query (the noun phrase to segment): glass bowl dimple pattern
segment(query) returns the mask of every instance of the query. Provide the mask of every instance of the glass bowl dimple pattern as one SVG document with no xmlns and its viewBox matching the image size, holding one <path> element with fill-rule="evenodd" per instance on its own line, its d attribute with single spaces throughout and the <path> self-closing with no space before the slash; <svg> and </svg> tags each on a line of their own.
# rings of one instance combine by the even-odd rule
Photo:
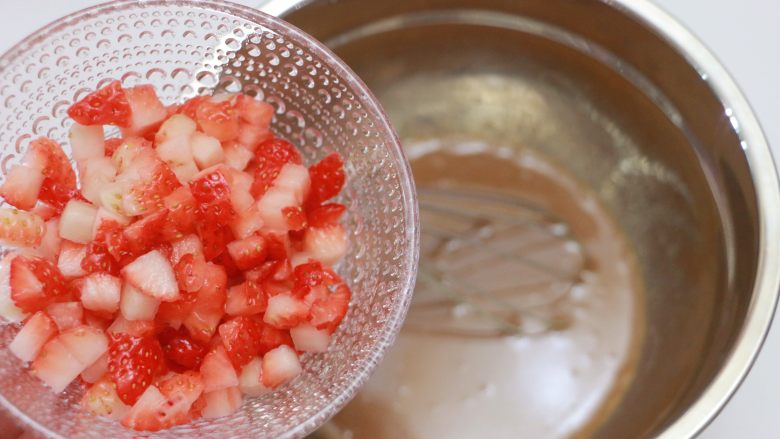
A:
<svg viewBox="0 0 780 439">
<path fill-rule="evenodd" d="M 119 78 L 125 87 L 153 83 L 165 104 L 218 89 L 258 96 L 275 106 L 274 130 L 300 146 L 307 165 L 336 150 L 343 156 L 349 181 L 340 199 L 348 208 L 345 222 L 350 242 L 348 255 L 337 269 L 354 290 L 350 310 L 326 353 L 303 356 L 304 373 L 296 380 L 272 393 L 246 401 L 241 409 L 229 417 L 198 422 L 153 434 L 161 438 L 212 437 L 219 438 L 302 437 L 339 410 L 367 378 L 399 330 L 408 306 L 416 272 L 418 243 L 416 199 L 409 169 L 394 133 L 378 103 L 356 75 L 322 45 L 290 25 L 246 7 L 220 1 L 121 1 L 90 8 L 66 17 L 39 30 L 0 58 L 0 171 L 3 175 L 19 160 L 31 140 L 45 135 L 59 141 L 69 154 L 67 107 L 91 91 Z M 17 330 L 16 325 L 0 328 L 0 405 L 45 436 L 73 438 L 124 438 L 153 436 L 124 429 L 118 423 L 91 416 L 78 409 L 81 387 L 73 384 L 61 395 L 54 395 L 36 379 L 5 348 Z"/>
</svg>

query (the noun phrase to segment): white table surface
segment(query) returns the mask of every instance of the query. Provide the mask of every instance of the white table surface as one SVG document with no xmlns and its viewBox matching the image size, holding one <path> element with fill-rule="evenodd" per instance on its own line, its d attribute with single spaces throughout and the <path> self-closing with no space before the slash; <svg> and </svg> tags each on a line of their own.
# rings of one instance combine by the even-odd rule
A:
<svg viewBox="0 0 780 439">
<path fill-rule="evenodd" d="M 757 113 L 771 144 L 776 157 L 780 157 L 780 89 L 775 78 L 780 78 L 780 0 L 656 0 L 659 4 L 685 24 L 705 42 L 737 80 Z M 780 325 L 775 325 L 755 365 L 744 383 L 723 411 L 700 437 L 707 439 L 747 438 L 751 439 L 780 438 L 780 381 L 777 377 L 780 370 Z M 5 6 L 0 18 L 0 53 L 29 33 L 64 14 L 101 2 L 93 0 L 1 0 Z M 260 0 L 238 0 L 239 4 L 256 5 Z"/>
</svg>

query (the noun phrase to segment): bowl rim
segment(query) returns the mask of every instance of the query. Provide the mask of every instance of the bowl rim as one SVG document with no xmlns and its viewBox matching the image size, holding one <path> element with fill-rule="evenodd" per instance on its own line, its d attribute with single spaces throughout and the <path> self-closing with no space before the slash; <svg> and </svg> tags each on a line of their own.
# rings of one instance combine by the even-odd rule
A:
<svg viewBox="0 0 780 439">
<path fill-rule="evenodd" d="M 777 169 L 767 140 L 755 114 L 736 82 L 717 58 L 705 44 L 673 16 L 649 0 L 596 0 L 625 14 L 656 34 L 686 59 L 687 63 L 696 69 L 725 108 L 731 110 L 730 117 L 739 124 L 738 134 L 747 162 L 756 194 L 758 210 L 759 252 L 752 293 L 745 320 L 723 367 L 704 390 L 683 414 L 663 428 L 658 437 L 665 438 L 694 437 L 714 420 L 742 383 L 753 365 L 768 334 L 774 316 L 780 290 L 780 247 L 773 243 L 780 242 L 780 188 Z M 263 0 L 257 7 L 265 12 L 279 16 L 304 7 L 315 0 Z"/>
<path fill-rule="evenodd" d="M 322 55 L 330 68 L 358 93 L 358 97 L 368 105 L 367 111 L 376 113 L 379 129 L 387 132 L 386 147 L 399 170 L 400 190 L 405 210 L 405 222 L 411 226 L 405 231 L 408 244 L 402 260 L 411 268 L 399 282 L 403 296 L 400 300 L 400 304 L 388 318 L 384 333 L 376 340 L 377 348 L 366 359 L 366 368 L 345 388 L 344 392 L 332 400 L 319 411 L 313 414 L 304 422 L 289 430 L 280 437 L 293 438 L 303 437 L 316 429 L 343 408 L 355 395 L 358 389 L 366 382 L 398 335 L 409 308 L 414 290 L 419 259 L 420 243 L 419 210 L 415 185 L 409 162 L 388 116 L 377 98 L 362 80 L 350 67 L 325 45 L 300 29 L 280 18 L 260 10 L 225 0 L 113 0 L 80 9 L 59 18 L 37 29 L 0 55 L 0 72 L 4 71 L 18 57 L 39 42 L 48 38 L 48 33 L 70 25 L 72 21 L 85 16 L 99 16 L 105 10 L 124 7 L 152 7 L 156 4 L 180 5 L 231 14 L 304 42 Z M 50 437 L 62 437 L 35 421 L 0 394 L 0 407 L 38 432 Z"/>
</svg>

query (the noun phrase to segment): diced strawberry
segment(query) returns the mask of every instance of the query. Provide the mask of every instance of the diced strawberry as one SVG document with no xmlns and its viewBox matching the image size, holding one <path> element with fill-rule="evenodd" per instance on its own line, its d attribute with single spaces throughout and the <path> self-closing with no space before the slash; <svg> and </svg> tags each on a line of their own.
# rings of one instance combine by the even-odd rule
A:
<svg viewBox="0 0 780 439">
<path fill-rule="evenodd" d="M 220 167 L 205 170 L 189 183 L 193 196 L 199 204 L 198 222 L 197 227 L 199 236 L 203 242 L 206 259 L 211 260 L 223 253 L 227 244 L 233 240 L 232 232 L 229 226 L 235 215 L 230 198 L 230 186 L 225 171 Z"/>
<path fill-rule="evenodd" d="M 203 170 L 223 162 L 225 158 L 224 151 L 219 139 L 197 131 L 192 137 L 191 144 L 193 158 L 199 169 Z"/>
<path fill-rule="evenodd" d="M 292 380 L 302 372 L 302 368 L 296 352 L 288 346 L 282 345 L 268 352 L 263 356 L 262 373 L 263 386 L 273 389 Z"/>
<path fill-rule="evenodd" d="M 332 333 L 336 330 L 346 314 L 348 310 L 351 297 L 351 293 L 349 289 L 346 285 L 342 284 L 332 293 L 325 295 L 325 297 L 318 297 L 313 300 L 307 298 L 311 305 L 309 322 L 318 329 L 325 329 Z M 312 293 L 316 292 L 313 288 Z"/>
<path fill-rule="evenodd" d="M 263 292 L 259 283 L 252 281 L 247 281 L 240 284 L 232 286 L 228 291 L 225 306 L 225 310 L 228 315 L 235 316 L 245 316 L 254 315 L 263 312 L 267 307 L 267 295 Z"/>
<path fill-rule="evenodd" d="M 122 145 L 124 139 L 118 138 L 111 138 L 105 140 L 104 147 L 104 155 L 110 158 L 114 155 L 115 151 Z"/>
<path fill-rule="evenodd" d="M 191 146 L 191 139 L 188 137 L 176 137 L 157 144 L 156 151 L 160 159 L 164 161 L 172 170 L 181 183 L 186 183 L 192 179 L 199 171 L 193 156 L 193 152 Z"/>
<path fill-rule="evenodd" d="M 164 228 L 168 221 L 168 210 L 160 210 L 149 215 L 131 224 L 125 228 L 123 233 L 132 254 L 139 255 L 144 254 L 156 247 L 162 242 L 160 231 Z"/>
<path fill-rule="evenodd" d="M 309 261 L 295 267 L 293 274 L 293 282 L 294 280 L 293 293 L 298 297 L 303 297 L 313 288 L 321 285 L 332 286 L 342 283 L 338 275 L 329 268 L 324 267 L 320 261 Z"/>
<path fill-rule="evenodd" d="M 255 125 L 249 123 L 241 122 L 239 126 L 239 133 L 236 139 L 237 143 L 243 145 L 252 150 L 256 149 L 257 145 L 269 139 L 273 136 L 269 128 L 265 128 Z"/>
<path fill-rule="evenodd" d="M 250 191 L 253 180 L 251 176 L 247 173 L 236 171 L 229 168 L 225 168 L 229 176 L 231 203 L 234 209 L 239 215 L 247 210 L 253 205 L 255 201 Z"/>
<path fill-rule="evenodd" d="M 81 405 L 88 413 L 97 416 L 101 416 L 117 420 L 122 419 L 131 408 L 119 399 L 113 384 L 109 378 L 106 377 L 96 382 L 91 386 L 87 390 L 82 398 Z"/>
<path fill-rule="evenodd" d="M 297 207 L 286 207 L 282 209 L 282 214 L 286 221 L 288 230 L 292 232 L 296 231 L 300 231 L 308 226 L 307 219 L 305 214 L 301 208 L 296 206 Z"/>
<path fill-rule="evenodd" d="M 93 273 L 82 280 L 80 287 L 80 299 L 83 305 L 86 309 L 108 313 L 113 313 L 119 309 L 120 297 L 122 282 L 119 278 L 106 273 Z"/>
<path fill-rule="evenodd" d="M 155 136 L 155 144 L 159 145 L 171 139 L 183 139 L 187 140 L 197 131 L 197 125 L 193 119 L 181 114 L 174 114 L 167 119 L 160 127 Z"/>
<path fill-rule="evenodd" d="M 200 254 L 197 255 L 189 253 L 182 256 L 179 261 L 174 267 L 174 271 L 180 290 L 189 293 L 193 293 L 198 291 L 203 287 L 206 280 L 207 269 L 205 261 Z"/>
<path fill-rule="evenodd" d="M 281 233 L 285 233 L 289 230 L 288 219 L 284 212 L 284 208 L 298 206 L 298 203 L 291 191 L 273 186 L 263 194 L 263 196 L 257 201 L 257 206 L 266 229 Z"/>
<path fill-rule="evenodd" d="M 339 194 L 344 185 L 346 178 L 341 158 L 336 152 L 328 156 L 318 163 L 312 166 L 309 170 L 311 181 L 311 193 L 307 201 L 307 206 L 317 206 Z"/>
<path fill-rule="evenodd" d="M 55 323 L 60 332 L 62 331 L 82 325 L 84 321 L 84 311 L 80 302 L 72 301 L 74 302 L 68 302 L 52 303 L 46 308 L 46 312 Z"/>
<path fill-rule="evenodd" d="M 220 345 L 205 356 L 200 367 L 200 371 L 204 386 L 204 391 L 209 392 L 239 385 L 238 377 L 228 356 L 225 349 Z"/>
<path fill-rule="evenodd" d="M 139 291 L 138 289 L 128 282 L 124 282 L 121 292 L 120 310 L 123 317 L 128 320 L 135 321 L 135 320 L 148 321 L 154 319 L 160 305 L 160 301 Z"/>
<path fill-rule="evenodd" d="M 81 262 L 81 268 L 87 273 L 105 273 L 113 275 L 118 275 L 121 267 L 108 250 L 108 246 L 103 241 L 90 241 L 85 247 L 85 254 L 84 258 Z"/>
<path fill-rule="evenodd" d="M 21 309 L 27 312 L 33 312 L 43 309 L 51 303 L 67 300 L 71 296 L 71 292 L 64 278 L 57 268 L 49 261 L 41 258 L 33 257 L 17 256 L 11 261 L 10 270 L 10 287 L 11 297 L 16 305 Z"/>
<path fill-rule="evenodd" d="M 262 326 L 252 318 L 241 316 L 227 321 L 219 326 L 219 334 L 228 356 L 234 367 L 238 369 L 249 361 L 258 353 L 260 340 L 262 333 Z"/>
<path fill-rule="evenodd" d="M 40 244 L 45 231 L 45 224 L 42 218 L 34 214 L 10 208 L 0 208 L 0 241 L 9 245 L 27 247 L 34 247 Z"/>
<path fill-rule="evenodd" d="M 108 370 L 108 354 L 104 352 L 94 363 L 88 367 L 81 373 L 81 377 L 85 382 L 90 383 L 94 383 L 100 380 L 104 377 Z"/>
<path fill-rule="evenodd" d="M 58 268 L 65 277 L 69 278 L 82 277 L 88 273 L 82 268 L 82 262 L 86 256 L 86 246 L 63 240 L 61 245 L 61 249 L 58 260 Z"/>
<path fill-rule="evenodd" d="M 180 239 L 184 236 L 195 232 L 195 226 L 198 213 L 198 206 L 188 186 L 184 186 L 177 189 L 165 198 L 164 203 L 168 211 L 167 221 L 162 230 L 162 234 L 163 238 L 169 241 L 174 241 Z"/>
<path fill-rule="evenodd" d="M 266 260 L 268 252 L 265 240 L 262 236 L 254 235 L 244 239 L 234 241 L 227 245 L 228 252 L 238 268 L 242 270 L 249 270 L 258 266 Z"/>
<path fill-rule="evenodd" d="M 120 315 L 114 321 L 108 328 L 106 331 L 109 334 L 123 334 L 135 337 L 144 337 L 153 335 L 155 328 L 154 322 L 147 320 L 129 320 Z"/>
<path fill-rule="evenodd" d="M 172 242 L 172 257 L 171 261 L 174 265 L 178 263 L 184 255 L 190 254 L 194 256 L 203 256 L 203 245 L 197 235 L 191 234 Z"/>
<path fill-rule="evenodd" d="M 36 205 L 42 185 L 44 180 L 44 176 L 41 169 L 31 167 L 23 165 L 15 165 L 9 171 L 3 184 L 0 188 L 0 194 L 10 205 L 23 210 L 30 210 Z"/>
<path fill-rule="evenodd" d="M 183 323 L 194 339 L 206 343 L 210 340 L 215 331 L 224 313 L 224 306 L 226 294 L 227 278 L 225 271 L 221 266 L 209 263 L 203 269 L 206 274 L 204 285 L 198 293 L 193 307 L 191 312 L 186 318 Z"/>
<path fill-rule="evenodd" d="M 261 324 L 261 332 L 258 355 L 264 355 L 268 352 L 280 346 L 285 345 L 293 348 L 293 343 L 289 331 L 279 329 L 267 324 Z"/>
<path fill-rule="evenodd" d="M 113 162 L 120 174 L 130 167 L 133 162 L 139 155 L 148 153 L 152 147 L 152 143 L 144 138 L 132 136 L 122 139 L 120 145 L 116 148 L 111 156 Z"/>
<path fill-rule="evenodd" d="M 236 101 L 236 105 L 240 118 L 246 122 L 266 130 L 270 130 L 270 125 L 273 117 L 274 109 L 270 104 L 255 99 L 249 96 L 243 95 L 239 95 Z"/>
<path fill-rule="evenodd" d="M 239 377 L 239 386 L 242 393 L 248 396 L 258 396 L 267 393 L 271 390 L 264 386 L 262 382 L 262 360 L 258 357 L 253 357 L 241 370 Z"/>
<path fill-rule="evenodd" d="M 55 262 L 59 256 L 62 240 L 59 235 L 59 218 L 53 218 L 45 222 L 45 227 L 44 234 L 39 245 L 35 247 L 34 252 L 35 255 Z"/>
<path fill-rule="evenodd" d="M 128 126 L 131 120 L 131 107 L 128 101 L 126 94 L 119 81 L 114 81 L 106 86 L 90 94 L 72 106 L 68 110 L 68 115 L 78 123 L 82 125 L 114 125 L 122 127 Z"/>
<path fill-rule="evenodd" d="M 223 146 L 225 157 L 224 163 L 228 166 L 238 171 L 244 171 L 254 156 L 253 152 L 243 145 L 233 142 L 229 142 Z"/>
<path fill-rule="evenodd" d="M 263 321 L 279 329 L 289 329 L 294 327 L 306 320 L 309 314 L 309 307 L 301 300 L 295 298 L 291 295 L 287 294 L 279 294 L 269 298 Z"/>
<path fill-rule="evenodd" d="M 100 156 L 95 158 L 90 158 L 84 161 L 80 168 L 82 187 L 82 193 L 84 197 L 91 202 L 97 204 L 102 203 L 101 195 L 105 187 L 114 181 L 117 172 L 113 161 L 107 157 Z"/>
<path fill-rule="evenodd" d="M 248 237 L 261 230 L 264 224 L 263 222 L 262 215 L 257 206 L 258 205 L 254 205 L 237 216 L 231 224 L 231 229 L 234 235 L 239 239 L 243 239 Z"/>
<path fill-rule="evenodd" d="M 42 220 L 47 221 L 56 217 L 59 213 L 55 208 L 48 204 L 39 201 L 34 208 L 29 211 L 30 213 L 35 215 L 41 218 Z"/>
<path fill-rule="evenodd" d="M 150 385 L 144 389 L 130 409 L 121 420 L 122 425 L 129 428 L 140 431 L 156 431 L 165 428 L 161 420 L 161 416 L 164 412 L 168 400 L 159 390 L 156 386 Z"/>
<path fill-rule="evenodd" d="M 173 268 L 167 258 L 158 250 L 153 250 L 137 258 L 137 259 L 123 268 L 122 273 L 126 281 L 130 283 L 144 293 L 158 300 L 163 301 L 172 302 L 178 300 L 180 296 L 179 290 Z"/>
<path fill-rule="evenodd" d="M 40 138 L 32 142 L 23 160 L 24 164 L 42 170 L 44 178 L 39 195 L 39 199 L 60 211 L 71 198 L 77 194 L 76 175 L 66 155 L 59 144 L 48 138 Z"/>
<path fill-rule="evenodd" d="M 94 125 L 88 126 L 74 123 L 69 132 L 69 139 L 71 146 L 73 158 L 79 163 L 92 158 L 105 157 L 105 143 L 103 125 Z"/>
<path fill-rule="evenodd" d="M 53 320 L 44 311 L 39 311 L 27 320 L 24 326 L 17 334 L 8 346 L 10 352 L 22 361 L 29 362 L 36 358 L 43 346 L 47 342 L 57 334 L 57 328 Z"/>
<path fill-rule="evenodd" d="M 74 242 L 84 244 L 88 243 L 92 236 L 92 231 L 97 212 L 97 208 L 88 203 L 74 199 L 68 202 L 64 209 L 60 218 L 59 229 L 60 236 L 64 239 Z"/>
<path fill-rule="evenodd" d="M 167 116 L 167 111 L 157 96 L 154 87 L 150 85 L 144 85 L 125 90 L 125 92 L 131 111 L 130 123 L 124 131 L 126 135 L 139 135 L 143 136 L 155 129 L 164 121 Z"/>
<path fill-rule="evenodd" d="M 237 387 L 233 387 L 205 393 L 205 398 L 206 404 L 202 411 L 203 418 L 215 418 L 227 416 L 233 413 L 240 408 L 243 400 L 240 389 Z"/>
<path fill-rule="evenodd" d="M 322 228 L 309 227 L 306 231 L 304 241 L 304 251 L 308 253 L 313 258 L 318 260 L 327 265 L 333 265 L 343 258 L 347 251 L 347 242 L 346 233 L 340 223 Z"/>
<path fill-rule="evenodd" d="M 311 227 L 316 228 L 326 228 L 339 223 L 340 219 L 346 210 L 346 206 L 338 203 L 327 203 L 315 208 L 308 213 L 308 222 Z"/>
<path fill-rule="evenodd" d="M 305 167 L 299 164 L 287 163 L 280 170 L 278 175 L 273 184 L 274 187 L 287 191 L 292 194 L 295 201 L 294 206 L 299 206 L 306 200 L 310 192 L 311 182 L 309 172 Z"/>
<path fill-rule="evenodd" d="M 180 366 L 190 369 L 198 369 L 207 351 L 206 347 L 194 340 L 184 328 L 175 329 L 170 327 L 165 327 L 158 336 L 165 356 L 168 360 Z"/>
<path fill-rule="evenodd" d="M 320 330 L 313 326 L 304 324 L 291 329 L 290 332 L 296 351 L 311 352 L 318 353 L 327 351 L 330 340 L 330 333 L 326 330 Z"/>
<path fill-rule="evenodd" d="M 92 240 L 103 240 L 102 233 L 108 228 L 121 230 L 125 226 L 129 225 L 131 221 L 128 217 L 114 213 L 101 206 L 98 208 L 94 224 L 93 223 Z"/>
<path fill-rule="evenodd" d="M 170 377 L 160 381 L 157 386 L 166 399 L 165 404 L 161 407 L 157 413 L 162 428 L 168 428 L 188 422 L 192 420 L 189 412 L 194 403 L 200 398 L 203 392 L 203 381 L 197 372 L 187 371 L 180 374 L 173 373 Z"/>
<path fill-rule="evenodd" d="M 159 343 L 156 338 L 149 336 L 139 337 L 116 333 L 109 336 L 109 375 L 116 386 L 119 397 L 125 404 L 133 404 L 144 391 L 152 382 L 155 376 L 164 368 L 163 353 Z"/>
<path fill-rule="evenodd" d="M 206 96 L 196 96 L 186 101 L 178 107 L 177 111 L 176 109 L 177 114 L 182 114 L 188 117 L 193 120 L 197 120 L 197 108 L 205 101 L 210 98 Z"/>
<path fill-rule="evenodd" d="M 169 166 L 156 157 L 154 151 L 146 149 L 134 158 L 128 168 L 117 178 L 117 182 L 123 186 L 122 207 L 126 215 L 131 216 L 146 214 L 164 208 L 164 199 L 182 185 Z"/>
<path fill-rule="evenodd" d="M 208 135 L 216 138 L 222 142 L 230 141 L 236 138 L 239 132 L 239 120 L 238 113 L 234 108 L 231 100 L 225 100 L 218 102 L 212 99 L 206 99 L 201 102 L 196 111 L 197 122 L 202 131 Z"/>
<path fill-rule="evenodd" d="M 63 391 L 85 368 L 77 358 L 73 355 L 65 344 L 57 337 L 47 342 L 39 354 L 31 364 L 31 373 L 35 376 L 40 379 L 56 393 Z"/>
<path fill-rule="evenodd" d="M 263 195 L 270 188 L 283 166 L 288 163 L 301 164 L 302 162 L 300 155 L 296 148 L 290 143 L 281 139 L 272 138 L 263 142 L 257 147 L 256 154 L 256 161 L 253 174 L 254 180 L 252 188 L 252 195 L 257 198 Z"/>
<path fill-rule="evenodd" d="M 108 338 L 102 330 L 88 326 L 83 325 L 68 329 L 60 334 L 57 338 L 79 362 L 82 367 L 82 371 L 85 370 L 98 360 L 108 349 Z"/>
</svg>

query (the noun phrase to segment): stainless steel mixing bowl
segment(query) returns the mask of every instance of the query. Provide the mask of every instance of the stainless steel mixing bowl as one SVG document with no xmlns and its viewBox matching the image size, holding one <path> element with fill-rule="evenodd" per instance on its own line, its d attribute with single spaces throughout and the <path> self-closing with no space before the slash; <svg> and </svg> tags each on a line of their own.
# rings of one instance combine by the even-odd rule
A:
<svg viewBox="0 0 780 439">
<path fill-rule="evenodd" d="M 477 136 L 499 143 L 534 148 L 594 189 L 619 223 L 636 252 L 646 293 L 644 338 L 637 372 L 622 400 L 593 436 L 615 438 L 662 437 L 692 437 L 714 417 L 746 374 L 766 334 L 774 309 L 778 289 L 779 197 L 777 176 L 766 140 L 748 104 L 726 71 L 698 40 L 662 11 L 645 0 L 314 0 L 310 1 L 272 0 L 262 5 L 265 11 L 280 15 L 330 46 L 362 77 L 383 103 L 402 139 L 449 133 Z"/>
</svg>

